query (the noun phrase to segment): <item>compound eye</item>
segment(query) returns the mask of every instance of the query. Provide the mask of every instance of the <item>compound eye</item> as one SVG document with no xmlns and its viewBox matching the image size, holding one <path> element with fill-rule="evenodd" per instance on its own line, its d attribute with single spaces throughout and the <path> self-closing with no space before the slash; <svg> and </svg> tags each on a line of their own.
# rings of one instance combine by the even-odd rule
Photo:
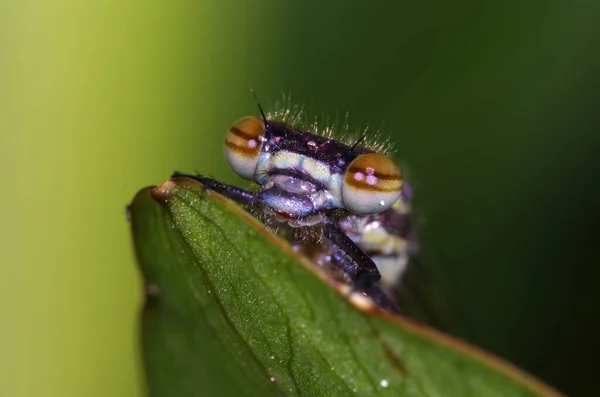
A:
<svg viewBox="0 0 600 397">
<path fill-rule="evenodd" d="M 346 209 L 359 215 L 365 215 L 381 213 L 391 207 L 400 197 L 403 183 L 403 174 L 396 164 L 389 157 L 379 154 L 372 153 L 360 155 L 351 162 L 345 173 L 342 188 L 342 200 Z"/>
<path fill-rule="evenodd" d="M 224 150 L 226 158 L 233 171 L 243 178 L 252 180 L 254 177 L 255 170 L 263 142 L 266 128 L 262 119 L 253 116 L 249 116 L 239 120 L 230 127 L 226 137 Z"/>
</svg>

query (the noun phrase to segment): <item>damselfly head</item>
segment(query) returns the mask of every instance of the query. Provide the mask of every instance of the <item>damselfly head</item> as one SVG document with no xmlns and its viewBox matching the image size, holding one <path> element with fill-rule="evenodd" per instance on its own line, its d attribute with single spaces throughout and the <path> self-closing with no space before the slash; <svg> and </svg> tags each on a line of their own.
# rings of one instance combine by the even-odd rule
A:
<svg viewBox="0 0 600 397">
<path fill-rule="evenodd" d="M 241 177 L 257 182 L 263 188 L 262 201 L 277 213 L 288 218 L 304 217 L 335 209 L 346 210 L 358 215 L 378 214 L 390 208 L 400 197 L 403 184 L 403 176 L 398 166 L 387 156 L 359 146 L 359 140 L 351 146 L 334 139 L 298 129 L 288 123 L 251 116 L 239 120 L 230 127 L 225 140 L 225 155 L 230 166 Z"/>
</svg>

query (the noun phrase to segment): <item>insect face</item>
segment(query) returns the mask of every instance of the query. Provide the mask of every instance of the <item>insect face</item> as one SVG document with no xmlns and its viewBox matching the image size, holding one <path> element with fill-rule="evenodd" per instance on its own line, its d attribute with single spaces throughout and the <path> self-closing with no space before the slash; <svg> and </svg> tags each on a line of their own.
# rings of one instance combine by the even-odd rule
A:
<svg viewBox="0 0 600 397">
<path fill-rule="evenodd" d="M 255 117 L 247 117 L 236 122 L 228 131 L 225 143 L 225 155 L 231 167 L 238 175 L 255 181 L 263 187 L 262 202 L 276 213 L 288 219 L 309 218 L 311 224 L 322 220 L 328 210 L 340 209 L 361 215 L 376 214 L 388 210 L 400 197 L 403 181 L 402 173 L 395 163 L 385 155 L 374 153 L 367 149 L 357 149 L 332 139 L 296 129 L 290 125 L 275 121 L 265 121 Z"/>
</svg>

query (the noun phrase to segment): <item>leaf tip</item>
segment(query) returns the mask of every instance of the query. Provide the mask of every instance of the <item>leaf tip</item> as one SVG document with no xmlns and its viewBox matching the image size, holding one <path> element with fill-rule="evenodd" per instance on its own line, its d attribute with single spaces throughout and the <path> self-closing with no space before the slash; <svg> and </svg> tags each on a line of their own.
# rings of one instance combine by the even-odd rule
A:
<svg viewBox="0 0 600 397">
<path fill-rule="evenodd" d="M 167 202 L 170 197 L 174 194 L 177 189 L 177 184 L 172 178 L 162 184 L 152 189 L 151 194 L 154 199 L 159 202 Z"/>
</svg>

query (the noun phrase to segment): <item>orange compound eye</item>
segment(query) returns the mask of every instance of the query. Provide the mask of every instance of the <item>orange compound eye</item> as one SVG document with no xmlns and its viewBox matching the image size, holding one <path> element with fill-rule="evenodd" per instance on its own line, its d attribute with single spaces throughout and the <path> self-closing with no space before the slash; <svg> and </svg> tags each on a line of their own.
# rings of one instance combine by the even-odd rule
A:
<svg viewBox="0 0 600 397">
<path fill-rule="evenodd" d="M 225 155 L 228 162 L 233 171 L 243 178 L 253 180 L 254 174 L 263 143 L 266 128 L 262 119 L 253 116 L 249 116 L 239 120 L 230 127 L 225 140 Z"/>
<path fill-rule="evenodd" d="M 377 214 L 389 209 L 400 196 L 403 184 L 403 174 L 397 165 L 389 157 L 379 154 L 371 153 L 361 155 L 352 161 L 345 172 L 342 188 L 342 201 L 347 210 L 360 215 Z"/>
</svg>

